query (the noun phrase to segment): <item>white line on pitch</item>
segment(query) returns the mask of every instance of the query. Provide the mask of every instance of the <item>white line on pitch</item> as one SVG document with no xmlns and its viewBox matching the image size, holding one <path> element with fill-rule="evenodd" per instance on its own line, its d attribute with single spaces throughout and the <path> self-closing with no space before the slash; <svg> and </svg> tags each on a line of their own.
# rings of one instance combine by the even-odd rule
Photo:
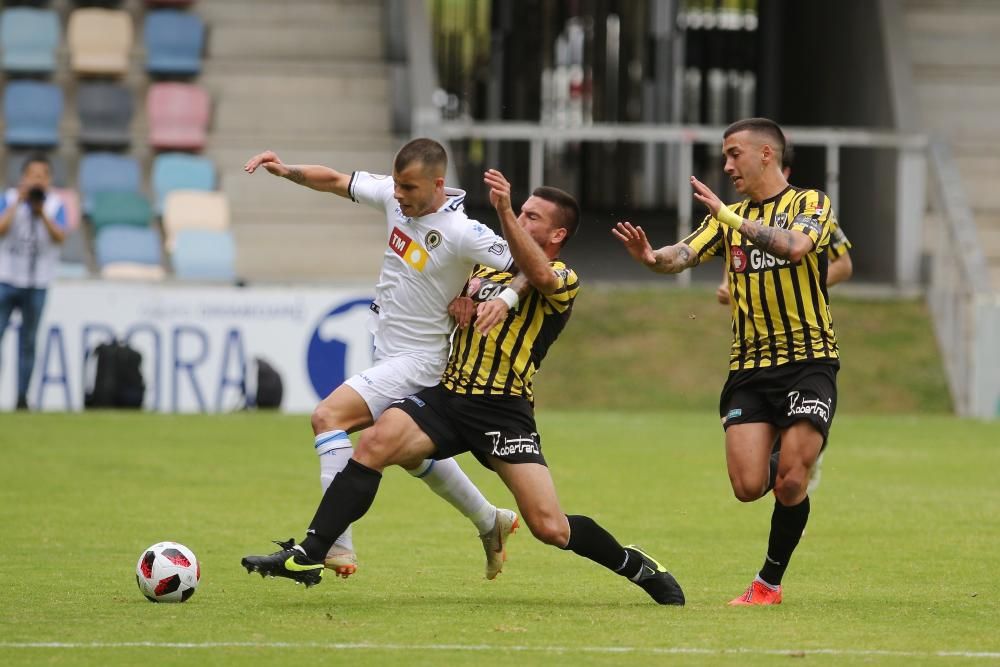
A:
<svg viewBox="0 0 1000 667">
<path fill-rule="evenodd" d="M 464 651 L 468 652 L 489 651 L 511 651 L 567 654 L 580 653 L 607 654 L 640 654 L 667 655 L 671 654 L 716 655 L 734 654 L 743 655 L 803 656 L 812 655 L 855 656 L 876 656 L 917 658 L 938 657 L 978 658 L 995 659 L 1000 658 L 1000 652 L 987 651 L 983 652 L 954 650 L 926 651 L 907 651 L 872 649 L 838 649 L 832 648 L 798 649 L 713 648 L 677 647 L 527 646 L 523 645 L 403 644 L 299 642 L 52 642 L 0 642 L 0 649 L 101 649 L 134 648 L 212 649 L 217 648 L 310 648 L 342 650 L 429 651 Z"/>
</svg>

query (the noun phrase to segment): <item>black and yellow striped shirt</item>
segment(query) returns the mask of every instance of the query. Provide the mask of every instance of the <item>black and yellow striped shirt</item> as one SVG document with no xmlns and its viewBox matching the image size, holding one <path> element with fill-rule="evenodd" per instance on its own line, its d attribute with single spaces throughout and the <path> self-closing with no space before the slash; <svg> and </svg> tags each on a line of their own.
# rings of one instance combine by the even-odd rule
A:
<svg viewBox="0 0 1000 667">
<path fill-rule="evenodd" d="M 478 333 L 473 326 L 455 332 L 449 361 L 441 382 L 448 389 L 459 394 L 516 396 L 532 400 L 532 377 L 539 367 L 549 348 L 559 335 L 569 318 L 579 287 L 578 276 L 559 259 L 550 263 L 560 282 L 558 289 L 550 296 L 531 289 L 528 296 L 521 299 L 517 309 L 509 312 L 505 321 L 495 327 L 485 336 Z M 478 265 L 470 278 L 470 294 L 474 299 L 490 293 L 489 284 L 508 285 L 514 276 Z"/>
<path fill-rule="evenodd" d="M 853 246 L 840 226 L 837 218 L 831 210 L 830 219 L 830 225 L 831 227 L 828 254 L 829 259 L 834 260 L 839 258 L 848 252 Z"/>
<path fill-rule="evenodd" d="M 813 249 L 797 264 L 775 257 L 755 246 L 737 231 L 709 216 L 684 241 L 696 251 L 702 260 L 725 252 L 733 312 L 733 335 L 730 370 L 770 367 L 796 361 L 839 358 L 838 345 L 833 326 L 826 286 L 827 254 L 832 232 L 830 202 L 825 194 L 817 190 L 788 187 L 777 195 L 758 203 L 748 199 L 728 207 L 742 217 L 769 226 L 799 231 L 808 235 L 814 244 Z"/>
</svg>

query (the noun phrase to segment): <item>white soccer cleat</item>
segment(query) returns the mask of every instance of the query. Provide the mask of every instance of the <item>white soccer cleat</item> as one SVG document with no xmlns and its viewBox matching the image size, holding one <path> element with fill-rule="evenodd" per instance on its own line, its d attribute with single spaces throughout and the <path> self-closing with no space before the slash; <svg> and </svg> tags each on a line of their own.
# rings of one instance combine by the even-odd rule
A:
<svg viewBox="0 0 1000 667">
<path fill-rule="evenodd" d="M 335 543 L 329 550 L 324 560 L 324 564 L 325 568 L 333 570 L 339 577 L 346 578 L 357 572 L 358 560 L 356 554 L 353 550 L 343 547 Z"/>
<path fill-rule="evenodd" d="M 489 580 L 493 580 L 502 571 L 503 565 L 507 558 L 505 546 L 508 539 L 519 527 L 519 518 L 514 511 L 508 509 L 496 508 L 494 527 L 486 533 L 480 536 L 483 544 L 486 557 L 485 577 Z"/>
</svg>

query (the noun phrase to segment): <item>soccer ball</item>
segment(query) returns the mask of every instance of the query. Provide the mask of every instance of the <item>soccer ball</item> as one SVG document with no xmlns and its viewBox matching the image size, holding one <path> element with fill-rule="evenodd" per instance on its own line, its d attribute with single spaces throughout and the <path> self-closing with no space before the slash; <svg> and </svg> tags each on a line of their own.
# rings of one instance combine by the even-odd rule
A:
<svg viewBox="0 0 1000 667">
<path fill-rule="evenodd" d="M 200 580 L 200 565 L 192 551 L 183 545 L 175 542 L 160 542 L 149 547 L 143 551 L 136 566 L 136 581 L 141 592 L 152 602 L 184 602 L 192 596 Z"/>
</svg>

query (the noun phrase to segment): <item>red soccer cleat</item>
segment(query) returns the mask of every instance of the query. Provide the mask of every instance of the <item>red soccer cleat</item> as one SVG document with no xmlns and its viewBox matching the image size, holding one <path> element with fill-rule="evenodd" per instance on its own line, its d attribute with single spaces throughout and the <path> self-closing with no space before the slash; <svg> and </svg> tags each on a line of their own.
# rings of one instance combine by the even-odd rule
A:
<svg viewBox="0 0 1000 667">
<path fill-rule="evenodd" d="M 782 600 L 781 588 L 780 585 L 775 589 L 769 587 L 756 579 L 755 579 L 748 588 L 742 595 L 728 603 L 731 606 L 775 605 L 780 604 Z"/>
</svg>

